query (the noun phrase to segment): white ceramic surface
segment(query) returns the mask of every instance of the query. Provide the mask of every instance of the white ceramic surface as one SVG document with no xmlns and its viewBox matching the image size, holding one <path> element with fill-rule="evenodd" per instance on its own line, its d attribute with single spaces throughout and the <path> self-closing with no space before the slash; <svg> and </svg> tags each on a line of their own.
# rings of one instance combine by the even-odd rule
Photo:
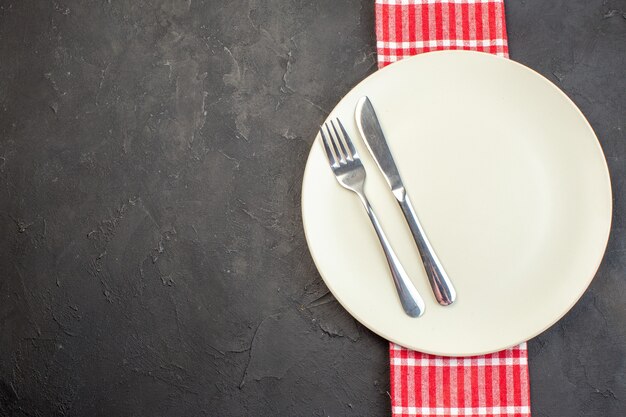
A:
<svg viewBox="0 0 626 417">
<path fill-rule="evenodd" d="M 320 274 L 336 298 L 357 320 L 381 336 L 409 348 L 433 354 L 463 356 L 496 351 L 532 338 L 560 319 L 582 295 L 595 274 L 604 253 L 610 230 L 612 203 L 610 180 L 604 154 L 589 124 L 574 104 L 551 82 L 519 63 L 486 54 L 462 51 L 425 53 L 399 62 L 378 71 L 356 86 L 335 108 L 329 117 L 340 117 L 356 143 L 367 170 L 366 190 L 397 253 L 427 303 L 425 314 L 420 318 L 406 317 L 400 305 L 379 243 L 357 196 L 339 186 L 331 172 L 318 139 L 313 144 L 304 175 L 302 197 L 303 222 L 309 247 Z M 458 292 L 457 302 L 448 308 L 436 304 L 405 220 L 357 131 L 353 116 L 357 99 L 367 94 L 373 102 L 408 191 L 428 235 Z"/>
</svg>

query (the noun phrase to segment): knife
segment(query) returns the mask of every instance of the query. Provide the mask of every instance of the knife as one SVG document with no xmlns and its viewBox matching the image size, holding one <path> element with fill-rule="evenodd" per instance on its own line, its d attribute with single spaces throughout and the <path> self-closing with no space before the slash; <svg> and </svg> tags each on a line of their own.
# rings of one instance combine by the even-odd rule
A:
<svg viewBox="0 0 626 417">
<path fill-rule="evenodd" d="M 385 178 L 401 208 L 415 241 L 423 263 L 432 290 L 438 303 L 445 306 L 453 303 L 456 298 L 456 292 L 440 261 L 432 247 L 416 214 L 410 199 L 407 193 L 389 148 L 371 101 L 366 95 L 357 102 L 355 113 L 356 123 L 359 131 L 364 140 L 367 147 Z"/>
</svg>

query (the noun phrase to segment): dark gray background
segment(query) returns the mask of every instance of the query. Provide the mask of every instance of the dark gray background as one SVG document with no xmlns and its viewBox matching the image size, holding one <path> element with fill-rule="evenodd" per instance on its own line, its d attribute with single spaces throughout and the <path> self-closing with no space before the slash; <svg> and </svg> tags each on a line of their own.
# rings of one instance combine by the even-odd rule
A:
<svg viewBox="0 0 626 417">
<path fill-rule="evenodd" d="M 301 226 L 300 191 L 303 168 L 316 128 L 333 106 L 353 85 L 375 70 L 374 0 L 272 1 L 250 0 L 94 0 L 0 1 L 0 416 L 383 416 L 389 414 L 387 343 L 357 324 L 332 299 L 312 264 Z M 613 231 L 606 256 L 590 289 L 563 321 L 529 343 L 533 416 L 626 416 L 626 338 L 625 229 L 626 1 L 532 0 L 506 2 L 511 57 L 537 70 L 563 88 L 588 117 L 603 146 L 612 175 L 614 195 Z"/>
</svg>

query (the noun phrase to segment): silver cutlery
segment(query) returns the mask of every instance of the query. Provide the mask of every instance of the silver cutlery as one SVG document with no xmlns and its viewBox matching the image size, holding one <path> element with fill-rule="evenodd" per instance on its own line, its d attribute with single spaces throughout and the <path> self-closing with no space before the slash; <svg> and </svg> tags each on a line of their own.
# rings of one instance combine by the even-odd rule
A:
<svg viewBox="0 0 626 417">
<path fill-rule="evenodd" d="M 390 187 L 393 194 L 400 206 L 414 238 L 433 292 L 438 303 L 445 306 L 453 303 L 456 298 L 456 292 L 450 280 L 427 237 L 404 186 L 371 102 L 368 97 L 362 97 L 357 104 L 355 112 L 356 124 L 369 150 Z"/>
<path fill-rule="evenodd" d="M 422 316 L 425 307 L 424 302 L 417 290 L 405 271 L 390 244 L 364 192 L 366 173 L 365 169 L 351 139 L 338 118 L 320 128 L 320 134 L 323 146 L 333 172 L 338 182 L 345 188 L 356 193 L 359 197 L 365 208 L 382 246 L 399 297 L 403 308 L 407 315 L 414 317 Z"/>
</svg>

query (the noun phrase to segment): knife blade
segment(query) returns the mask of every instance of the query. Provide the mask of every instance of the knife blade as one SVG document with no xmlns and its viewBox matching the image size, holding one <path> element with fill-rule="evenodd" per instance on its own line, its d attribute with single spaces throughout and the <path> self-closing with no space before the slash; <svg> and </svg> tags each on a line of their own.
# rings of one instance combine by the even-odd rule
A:
<svg viewBox="0 0 626 417">
<path fill-rule="evenodd" d="M 453 303 L 456 298 L 456 292 L 450 280 L 425 233 L 424 229 L 419 220 L 407 193 L 371 101 L 366 95 L 357 102 L 355 113 L 357 127 L 368 149 L 386 180 L 393 194 L 400 206 L 410 229 L 421 257 L 432 290 L 438 303 L 445 306 Z"/>
</svg>

